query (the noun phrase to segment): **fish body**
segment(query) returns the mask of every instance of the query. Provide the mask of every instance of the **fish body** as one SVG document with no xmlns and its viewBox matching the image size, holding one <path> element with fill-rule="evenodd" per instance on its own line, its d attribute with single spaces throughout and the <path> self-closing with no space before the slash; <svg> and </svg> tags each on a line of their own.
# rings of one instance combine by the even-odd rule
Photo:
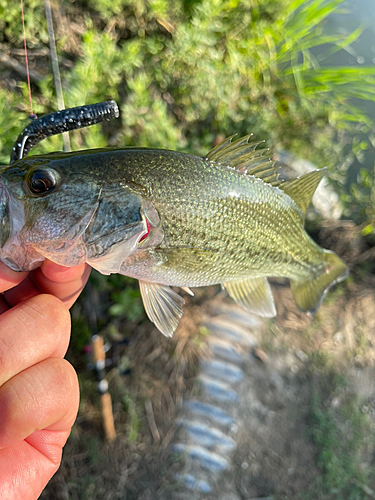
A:
<svg viewBox="0 0 375 500">
<path fill-rule="evenodd" d="M 347 267 L 335 254 L 316 245 L 304 230 L 304 212 L 323 174 L 322 169 L 284 183 L 277 180 L 275 168 L 247 137 L 234 141 L 230 137 L 203 158 L 173 151 L 138 148 L 93 150 L 70 153 L 58 153 L 21 159 L 0 172 L 2 188 L 0 203 L 2 215 L 0 259 L 15 270 L 32 270 L 46 258 L 62 265 L 70 266 L 86 262 L 104 274 L 121 273 L 139 280 L 142 296 L 148 316 L 165 335 L 172 335 L 182 313 L 183 299 L 169 286 L 188 287 L 222 284 L 233 299 L 246 308 L 263 316 L 273 317 L 276 311 L 267 277 L 289 277 L 296 304 L 303 310 L 315 313 L 329 287 L 347 277 Z"/>
</svg>

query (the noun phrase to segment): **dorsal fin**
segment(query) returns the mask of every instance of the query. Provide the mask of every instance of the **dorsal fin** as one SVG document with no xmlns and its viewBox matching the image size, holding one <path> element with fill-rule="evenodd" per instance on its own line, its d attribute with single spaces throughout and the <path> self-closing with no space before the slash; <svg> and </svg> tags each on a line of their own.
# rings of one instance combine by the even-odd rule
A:
<svg viewBox="0 0 375 500">
<path fill-rule="evenodd" d="M 279 188 L 283 190 L 286 194 L 292 198 L 302 211 L 304 214 L 323 176 L 326 173 L 327 169 L 326 167 L 308 173 L 296 178 L 280 183 Z"/>
<path fill-rule="evenodd" d="M 252 142 L 248 142 L 252 135 L 250 134 L 231 142 L 235 136 L 231 136 L 226 139 L 215 147 L 206 155 L 206 159 L 222 165 L 226 167 L 232 168 L 245 175 L 251 175 L 259 178 L 266 182 L 275 186 L 279 185 L 277 169 L 274 162 L 267 157 L 271 155 L 269 149 L 261 149 L 257 150 L 256 147 L 264 141 Z"/>
</svg>

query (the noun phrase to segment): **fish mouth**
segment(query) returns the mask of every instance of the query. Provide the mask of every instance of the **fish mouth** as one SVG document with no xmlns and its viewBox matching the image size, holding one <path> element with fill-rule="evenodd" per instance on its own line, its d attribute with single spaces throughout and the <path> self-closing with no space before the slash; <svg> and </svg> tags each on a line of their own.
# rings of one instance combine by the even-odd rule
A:
<svg viewBox="0 0 375 500">
<path fill-rule="evenodd" d="M 22 202 L 12 195 L 6 187 L 6 181 L 0 177 L 0 260 L 8 267 L 14 271 L 29 271 L 36 268 L 43 260 L 39 254 L 29 247 L 25 253 L 25 247 L 20 238 L 20 234 L 24 226 L 25 219 L 23 206 Z"/>
<path fill-rule="evenodd" d="M 8 193 L 3 183 L 0 178 L 0 248 L 3 248 L 10 235 L 10 227 L 9 206 Z"/>
</svg>

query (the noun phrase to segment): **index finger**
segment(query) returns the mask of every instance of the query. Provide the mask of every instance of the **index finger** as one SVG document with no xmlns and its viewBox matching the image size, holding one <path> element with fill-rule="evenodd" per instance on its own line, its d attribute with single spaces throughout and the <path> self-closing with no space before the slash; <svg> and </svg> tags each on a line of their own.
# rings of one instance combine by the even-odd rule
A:
<svg viewBox="0 0 375 500">
<path fill-rule="evenodd" d="M 56 264 L 50 261 L 46 260 L 39 269 L 30 275 L 32 282 L 41 293 L 48 293 L 57 297 L 69 308 L 73 305 L 83 289 L 89 277 L 91 269 L 87 264 L 83 264 L 69 268 Z"/>
<path fill-rule="evenodd" d="M 40 293 L 52 294 L 58 298 L 69 308 L 75 301 L 81 292 L 85 285 L 89 276 L 91 268 L 85 264 L 70 268 L 64 267 L 53 263 L 49 261 L 45 261 L 41 267 L 31 272 L 24 281 L 4 294 L 6 300 L 9 305 L 13 306 L 21 301 L 26 300 Z"/>
</svg>

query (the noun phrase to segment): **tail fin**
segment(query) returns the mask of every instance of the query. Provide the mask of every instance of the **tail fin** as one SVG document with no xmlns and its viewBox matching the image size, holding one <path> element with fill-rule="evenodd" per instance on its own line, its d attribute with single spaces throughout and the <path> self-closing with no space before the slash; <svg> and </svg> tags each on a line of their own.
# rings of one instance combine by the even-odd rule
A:
<svg viewBox="0 0 375 500">
<path fill-rule="evenodd" d="M 325 271 L 319 276 L 312 280 L 300 282 L 291 281 L 291 289 L 293 297 L 299 309 L 304 312 L 315 314 L 320 306 L 327 292 L 333 285 L 342 281 L 348 276 L 349 271 L 345 263 L 334 253 L 328 250 L 325 250 L 323 260 L 325 261 L 326 265 Z"/>
</svg>

